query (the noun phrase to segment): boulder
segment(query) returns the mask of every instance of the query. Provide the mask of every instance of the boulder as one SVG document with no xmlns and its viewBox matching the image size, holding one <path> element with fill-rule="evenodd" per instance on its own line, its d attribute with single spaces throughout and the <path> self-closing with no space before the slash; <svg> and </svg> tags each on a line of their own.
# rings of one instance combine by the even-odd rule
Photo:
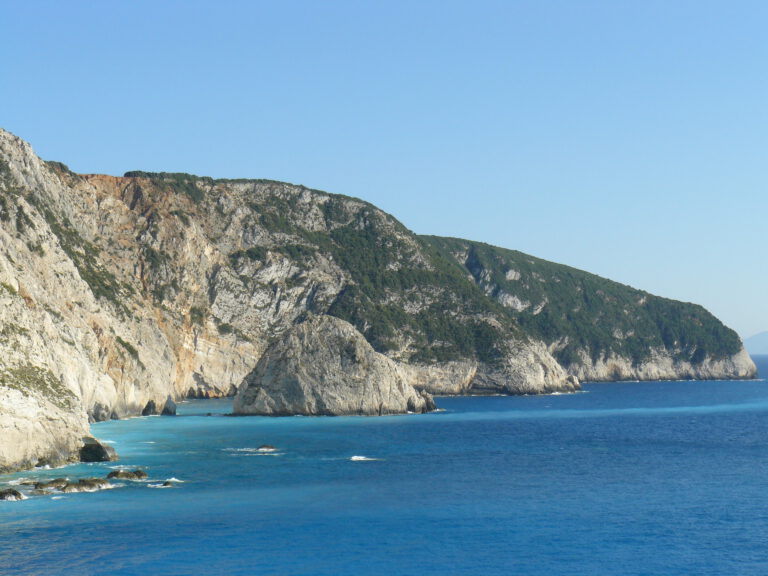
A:
<svg viewBox="0 0 768 576">
<path fill-rule="evenodd" d="M 430 394 L 417 392 L 404 378 L 394 361 L 375 351 L 362 335 L 349 323 L 331 316 L 310 316 L 307 320 L 294 326 L 267 349 L 252 372 L 246 377 L 235 398 L 233 407 L 236 414 L 286 415 L 378 415 L 413 412 L 420 413 L 435 409 Z"/>
<path fill-rule="evenodd" d="M 24 496 L 18 491 L 12 488 L 0 490 L 0 500 L 11 501 L 16 501 L 24 499 Z"/>
<path fill-rule="evenodd" d="M 81 462 L 99 462 L 114 461 L 118 459 L 117 454 L 113 447 L 103 443 L 92 437 L 84 437 L 83 440 L 84 444 L 80 450 L 80 458 Z"/>
</svg>

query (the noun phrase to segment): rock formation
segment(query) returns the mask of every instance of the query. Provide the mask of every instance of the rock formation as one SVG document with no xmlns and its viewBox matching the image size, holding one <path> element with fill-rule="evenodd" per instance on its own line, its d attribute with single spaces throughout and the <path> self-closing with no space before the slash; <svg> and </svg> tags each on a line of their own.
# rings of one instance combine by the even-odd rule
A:
<svg viewBox="0 0 768 576">
<path fill-rule="evenodd" d="M 107 475 L 107 479 L 141 480 L 145 479 L 148 477 L 147 473 L 140 469 L 130 470 L 125 470 L 121 469 L 119 470 L 114 470 Z"/>
<path fill-rule="evenodd" d="M 295 326 L 268 348 L 253 371 L 246 377 L 234 401 L 235 414 L 284 415 L 375 415 L 426 412 L 434 409 L 434 402 L 427 392 L 418 392 L 404 379 L 395 362 L 374 350 L 361 334 L 349 323 L 330 316 L 317 316 L 309 319 Z"/>
<path fill-rule="evenodd" d="M 118 459 L 116 452 L 112 446 L 103 443 L 92 437 L 84 437 L 82 446 L 79 453 L 81 462 L 103 462 L 114 461 Z"/>
<path fill-rule="evenodd" d="M 40 160 L 26 142 L 0 129 L 0 471 L 77 460 L 90 421 L 172 412 L 176 399 L 233 395 L 267 349 L 308 313 L 336 317 L 349 322 L 377 352 L 392 360 L 401 380 L 417 389 L 441 394 L 532 393 L 574 390 L 577 378 L 750 377 L 755 370 L 734 334 L 700 307 L 664 300 L 566 267 L 466 241 L 416 236 L 391 216 L 361 200 L 266 180 L 217 180 L 185 174 L 131 172 L 122 177 L 75 174 L 62 164 Z"/>
</svg>

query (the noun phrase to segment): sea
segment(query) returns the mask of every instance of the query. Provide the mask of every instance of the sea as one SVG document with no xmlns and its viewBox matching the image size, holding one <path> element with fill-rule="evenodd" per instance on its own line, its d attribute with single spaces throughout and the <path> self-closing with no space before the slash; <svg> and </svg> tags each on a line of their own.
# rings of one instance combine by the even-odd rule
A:
<svg viewBox="0 0 768 576">
<path fill-rule="evenodd" d="M 768 575 L 768 381 L 735 381 L 586 383 L 582 393 L 550 396 L 437 398 L 439 413 L 378 417 L 231 417 L 231 400 L 199 400 L 180 403 L 177 417 L 145 417 L 94 424 L 92 433 L 116 447 L 119 462 L 75 465 L 0 476 L 0 489 L 30 479 L 101 477 L 117 467 L 145 469 L 147 480 L 115 482 L 115 488 L 98 492 L 39 496 L 16 502 L 0 502 L 0 575 L 455 575 Z M 756 357 L 762 375 L 768 374 L 768 356 Z"/>
</svg>

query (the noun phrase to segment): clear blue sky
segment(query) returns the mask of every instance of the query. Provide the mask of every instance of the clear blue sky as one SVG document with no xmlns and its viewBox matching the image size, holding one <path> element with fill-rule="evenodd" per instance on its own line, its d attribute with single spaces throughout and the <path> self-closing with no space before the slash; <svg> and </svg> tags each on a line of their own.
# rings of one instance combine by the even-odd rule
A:
<svg viewBox="0 0 768 576">
<path fill-rule="evenodd" d="M 31 142 L 40 156 L 65 162 L 75 171 L 120 174 L 128 170 L 181 171 L 213 176 L 278 179 L 366 199 L 396 216 L 414 232 L 479 239 L 573 266 L 668 297 L 701 303 L 745 337 L 768 328 L 768 272 L 765 237 L 768 199 L 768 1 L 648 1 L 339 1 L 15 2 L 0 0 L 1 67 L 0 125 Z"/>
</svg>

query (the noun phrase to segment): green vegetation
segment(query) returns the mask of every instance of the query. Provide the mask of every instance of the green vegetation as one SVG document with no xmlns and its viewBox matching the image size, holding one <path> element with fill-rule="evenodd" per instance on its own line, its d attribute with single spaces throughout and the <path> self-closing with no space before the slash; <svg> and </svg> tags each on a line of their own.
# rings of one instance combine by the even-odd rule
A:
<svg viewBox="0 0 768 576">
<path fill-rule="evenodd" d="M 202 202 L 205 196 L 204 191 L 200 188 L 198 183 L 201 182 L 212 185 L 214 181 L 211 177 L 203 177 L 185 173 L 179 173 L 132 171 L 124 173 L 124 177 L 131 178 L 147 178 L 166 185 L 176 192 L 188 195 L 196 204 Z"/>
<path fill-rule="evenodd" d="M 507 312 L 528 333 L 549 343 L 562 342 L 565 337 L 568 342 L 555 356 L 566 366 L 577 360 L 577 350 L 587 350 L 594 359 L 611 352 L 630 358 L 636 363 L 646 360 L 651 349 L 663 347 L 671 351 L 675 357 L 696 363 L 708 356 L 721 357 L 737 353 L 741 346 L 738 336 L 700 306 L 668 300 L 576 269 L 535 258 L 519 252 L 463 240 L 432 237 L 422 239 L 447 255 L 463 254 L 466 268 L 485 291 L 498 300 L 505 294 L 516 297 L 522 304 L 521 309 L 507 308 Z"/>
<path fill-rule="evenodd" d="M 231 325 L 226 323 L 217 323 L 217 329 L 220 335 L 227 335 L 232 333 L 235 332 L 235 328 Z"/>
<path fill-rule="evenodd" d="M 183 211 L 179 209 L 170 211 L 170 214 L 177 217 L 181 221 L 184 226 L 189 227 L 191 223 L 188 215 Z"/>
<path fill-rule="evenodd" d="M 145 260 L 149 266 L 150 270 L 154 273 L 156 273 L 164 266 L 168 265 L 171 259 L 169 255 L 162 251 L 156 250 L 152 247 L 146 246 L 143 250 Z"/>
<path fill-rule="evenodd" d="M 75 175 L 66 164 L 58 161 L 44 161 L 47 166 L 55 171 L 65 173 L 69 175 Z"/>
<path fill-rule="evenodd" d="M 9 222 L 11 218 L 10 214 L 10 210 L 6 199 L 4 196 L 0 196 L 0 222 Z"/>
<path fill-rule="evenodd" d="M 505 340 L 514 335 L 521 335 L 511 320 L 500 327 L 492 327 L 488 319 L 503 310 L 495 301 L 488 299 L 476 285 L 468 279 L 465 270 L 429 246 L 421 246 L 402 225 L 368 204 L 334 195 L 319 203 L 328 231 L 312 231 L 300 226 L 304 219 L 291 196 L 276 194 L 250 206 L 258 216 L 260 225 L 270 232 L 291 237 L 268 249 L 283 254 L 304 266 L 311 266 L 320 252 L 336 262 L 349 276 L 352 282 L 337 297 L 325 312 L 348 321 L 355 325 L 378 351 L 386 352 L 398 349 L 404 336 L 411 340 L 417 361 L 447 360 L 470 357 L 490 362 L 498 360 Z M 234 266 L 244 257 L 264 261 L 266 248 L 255 247 L 229 255 Z M 410 314 L 405 308 L 411 298 L 421 302 Z M 446 310 L 457 310 L 456 314 L 445 314 Z M 303 280 L 296 278 L 297 286 Z M 429 262 L 422 261 L 426 254 Z"/>
<path fill-rule="evenodd" d="M 21 234 L 25 233 L 27 229 L 33 229 L 35 228 L 34 224 L 22 207 L 21 205 L 17 206 L 15 223 L 17 232 Z"/>
<path fill-rule="evenodd" d="M 7 343 L 12 340 L 16 340 L 20 337 L 27 336 L 29 332 L 26 328 L 14 323 L 7 322 L 0 325 L 0 341 Z"/>
<path fill-rule="evenodd" d="M 64 216 L 60 222 L 48 208 L 37 206 L 42 212 L 52 231 L 58 238 L 61 247 L 69 257 L 77 268 L 81 278 L 89 285 L 94 296 L 99 299 L 103 299 L 112 303 L 119 312 L 127 316 L 130 312 L 123 302 L 126 295 L 133 292 L 131 287 L 120 283 L 114 275 L 100 264 L 98 260 L 100 251 L 97 246 L 81 237 L 69 221 Z"/>
<path fill-rule="evenodd" d="M 45 251 L 43 247 L 40 243 L 35 244 L 27 241 L 27 247 L 30 251 L 32 253 L 41 257 L 45 255 Z"/>
<path fill-rule="evenodd" d="M 119 344 L 128 352 L 131 357 L 138 361 L 139 359 L 139 353 L 137 349 L 132 345 L 124 340 L 120 336 L 116 336 L 115 340 Z"/>
<path fill-rule="evenodd" d="M 229 254 L 229 258 L 232 265 L 236 266 L 239 261 L 244 258 L 248 258 L 249 260 L 262 262 L 266 260 L 268 250 L 266 247 L 258 246 L 254 246 L 244 250 L 240 250 Z"/>
<path fill-rule="evenodd" d="M 0 371 L 0 385 L 17 390 L 25 394 L 34 393 L 41 394 L 60 408 L 67 409 L 71 408 L 75 400 L 74 394 L 64 386 L 61 380 L 53 374 L 50 370 L 29 364 Z"/>
<path fill-rule="evenodd" d="M 13 286 L 9 284 L 4 282 L 0 282 L 0 288 L 1 288 L 10 294 L 14 296 L 17 295 L 17 291 Z"/>
<path fill-rule="evenodd" d="M 204 325 L 207 312 L 204 308 L 200 307 L 190 307 L 190 318 L 191 322 L 200 326 Z"/>
<path fill-rule="evenodd" d="M 405 341 L 414 361 L 433 362 L 472 357 L 491 364 L 500 360 L 507 345 L 530 335 L 552 345 L 556 356 L 565 366 L 577 362 L 584 351 L 596 359 L 611 352 L 641 363 L 654 348 L 667 348 L 677 359 L 699 362 L 709 356 L 724 357 L 740 350 L 738 336 L 699 306 L 668 300 L 568 267 L 537 259 L 522 253 L 458 239 L 415 236 L 401 224 L 369 204 L 342 196 L 317 193 L 311 203 L 301 196 L 306 189 L 266 180 L 230 181 L 179 173 L 134 172 L 126 172 L 126 177 L 151 179 L 155 187 L 186 196 L 205 207 L 193 208 L 187 200 L 172 199 L 188 209 L 169 212 L 185 226 L 192 225 L 191 215 L 217 218 L 227 210 L 209 190 L 225 182 L 252 182 L 255 190 L 244 202 L 253 212 L 247 226 L 259 225 L 258 244 L 229 253 L 229 262 L 242 279 L 256 266 L 246 264 L 266 261 L 269 253 L 285 256 L 295 262 L 300 272 L 284 280 L 284 288 L 309 286 L 305 271 L 319 265 L 321 259 L 331 260 L 343 270 L 347 282 L 333 302 L 310 303 L 313 312 L 327 313 L 352 322 L 376 349 L 383 352 L 399 351 Z M 82 238 L 69 221 L 37 206 L 95 296 L 126 310 L 123 296 L 132 289 L 99 264 L 99 248 Z M 141 249 L 149 286 L 156 302 L 164 302 L 170 289 L 180 292 L 172 255 L 146 245 Z M 10 170 L 7 164 L 0 164 L 5 193 L 0 195 L 0 222 L 14 222 L 20 233 L 34 227 L 31 217 L 9 197 Z M 203 295 L 189 311 L 191 323 L 203 326 L 209 316 Z M 220 335 L 240 334 L 235 326 L 214 320 Z M 118 342 L 130 355 L 139 358 L 135 348 L 118 338 Z M 64 166 L 49 164 L 61 173 L 69 170 Z"/>
</svg>

